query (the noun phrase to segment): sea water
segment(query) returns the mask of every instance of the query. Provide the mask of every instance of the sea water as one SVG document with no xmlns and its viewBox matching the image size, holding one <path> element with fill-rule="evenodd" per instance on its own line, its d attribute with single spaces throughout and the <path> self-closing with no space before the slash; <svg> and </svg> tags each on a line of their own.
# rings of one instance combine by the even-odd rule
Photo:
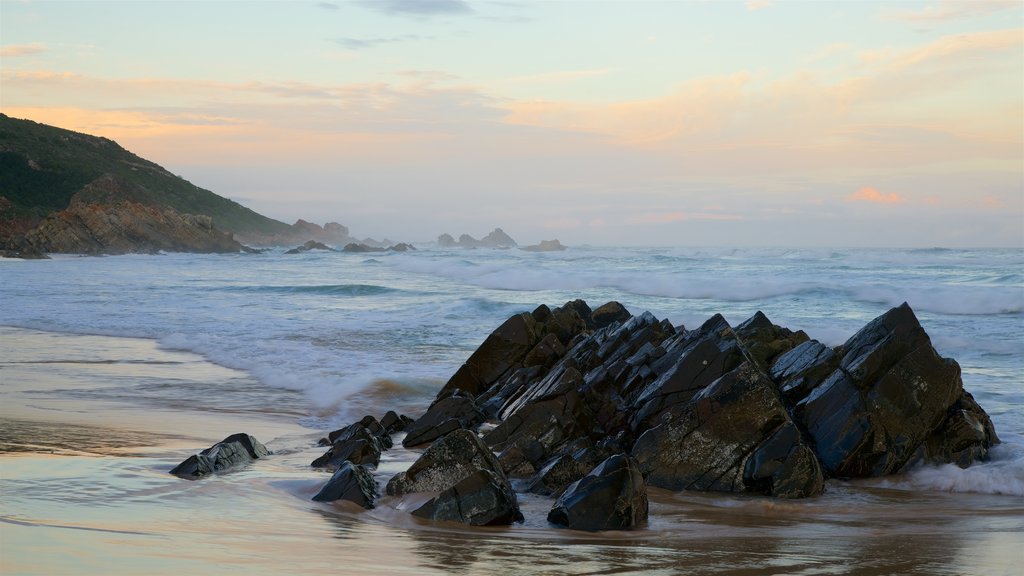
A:
<svg viewBox="0 0 1024 576">
<path fill-rule="evenodd" d="M 222 572 L 311 570 L 349 563 L 350 573 L 489 573 L 495 570 L 561 574 L 674 572 L 843 573 L 852 566 L 865 573 L 1013 573 L 1024 545 L 1024 254 L 1013 249 L 950 250 L 572 248 L 558 253 L 424 247 L 414 252 L 359 254 L 314 251 L 291 256 L 278 249 L 251 255 L 172 254 L 95 257 L 60 256 L 46 261 L 0 260 L 0 399 L 16 409 L 1 409 L 0 553 L 5 571 L 20 573 L 104 572 L 123 564 L 130 573 L 163 573 L 216 563 Z M 526 524 L 508 529 L 469 531 L 414 522 L 397 502 L 366 512 L 307 501 L 326 477 L 308 467 L 320 435 L 363 416 L 395 409 L 416 416 L 487 334 L 511 314 L 582 297 L 594 307 L 615 299 L 635 314 L 648 310 L 678 326 L 695 327 L 717 312 L 735 325 L 761 310 L 775 323 L 838 346 L 868 321 L 906 300 L 941 354 L 960 362 L 965 387 L 991 415 L 1003 444 L 992 451 L 993 461 L 964 470 L 951 466 L 920 468 L 902 476 L 854 483 L 830 482 L 825 496 L 795 503 L 745 497 L 652 491 L 652 521 L 641 531 L 585 536 L 548 527 L 543 519 L 550 500 L 525 496 Z M 191 484 L 165 474 L 177 461 L 233 432 L 256 430 L 277 455 L 242 471 Z M 416 453 L 399 450 L 386 454 L 377 475 L 381 481 L 410 463 Z M 186 552 L 167 554 L 169 543 Z"/>
</svg>

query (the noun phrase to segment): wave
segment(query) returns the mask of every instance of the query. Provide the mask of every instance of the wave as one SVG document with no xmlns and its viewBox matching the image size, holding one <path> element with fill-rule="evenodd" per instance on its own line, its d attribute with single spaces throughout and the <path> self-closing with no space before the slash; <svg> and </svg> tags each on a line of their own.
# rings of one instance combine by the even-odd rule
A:
<svg viewBox="0 0 1024 576">
<path fill-rule="evenodd" d="M 225 291 L 249 293 L 307 294 L 334 296 L 351 296 L 355 297 L 372 296 L 404 292 L 400 289 L 370 284 L 341 284 L 337 285 L 297 285 L 293 286 L 285 285 L 237 286 L 218 288 Z"/>
<path fill-rule="evenodd" d="M 1024 288 L 1016 286 L 949 286 L 903 287 L 872 285 L 855 288 L 850 291 L 851 296 L 858 301 L 896 306 L 905 301 L 909 303 L 914 310 L 950 315 L 988 315 L 1021 314 L 1024 310 Z"/>
<path fill-rule="evenodd" d="M 1024 496 L 1024 446 L 1003 445 L 993 447 L 991 454 L 994 460 L 964 469 L 952 464 L 916 468 L 906 474 L 899 480 L 884 480 L 879 485 L 895 488 L 918 490 L 930 490 L 960 493 L 975 493 L 1014 496 Z"/>
</svg>

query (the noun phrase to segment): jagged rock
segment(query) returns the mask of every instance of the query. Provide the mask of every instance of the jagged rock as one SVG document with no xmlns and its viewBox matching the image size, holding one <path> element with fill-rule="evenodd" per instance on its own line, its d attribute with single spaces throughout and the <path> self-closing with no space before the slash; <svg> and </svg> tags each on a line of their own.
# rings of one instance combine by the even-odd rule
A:
<svg viewBox="0 0 1024 576">
<path fill-rule="evenodd" d="M 649 429 L 638 438 L 632 452 L 650 485 L 675 490 L 701 490 L 731 492 L 753 491 L 784 497 L 800 497 L 820 494 L 823 489 L 823 475 L 812 452 L 808 449 L 778 396 L 773 383 L 750 362 L 745 363 L 712 382 L 674 413 L 672 420 Z"/>
<path fill-rule="evenodd" d="M 334 501 L 341 499 L 351 501 L 367 509 L 373 508 L 377 495 L 376 483 L 370 471 L 364 466 L 352 464 L 348 461 L 343 461 L 337 470 L 323 487 L 312 499 L 325 502 Z"/>
<path fill-rule="evenodd" d="M 310 240 L 301 246 L 286 251 L 285 254 L 297 254 L 313 250 L 335 251 L 332 248 L 320 242 L 314 240 Z"/>
<path fill-rule="evenodd" d="M 416 249 L 413 245 L 406 243 L 400 243 L 389 246 L 387 249 L 389 251 L 398 252 L 415 251 Z"/>
<path fill-rule="evenodd" d="M 999 442 L 989 417 L 962 388 L 956 363 L 939 357 L 907 306 L 891 310 L 834 351 L 804 334 L 774 325 L 760 312 L 734 328 L 718 314 L 693 331 L 646 313 L 631 317 L 623 305 L 612 302 L 593 310 L 580 299 L 554 309 L 542 304 L 531 312 L 514 315 L 493 332 L 439 392 L 426 415 L 407 429 L 407 446 L 440 436 L 427 452 L 453 438 L 463 438 L 462 448 L 449 448 L 448 460 L 458 460 L 454 452 L 481 453 L 491 470 L 519 480 L 531 492 L 556 496 L 611 454 L 630 453 L 649 483 L 663 488 L 757 493 L 792 498 L 819 495 L 825 477 L 886 474 L 900 471 L 917 462 L 967 464 L 987 458 L 989 447 Z M 425 489 L 446 490 L 480 467 L 464 466 L 442 475 L 438 466 L 428 461 L 410 468 L 414 475 L 441 475 L 446 481 L 428 482 Z M 470 430 L 486 418 L 492 425 L 481 440 Z M 389 484 L 389 492 L 404 493 L 406 481 L 397 476 Z"/>
<path fill-rule="evenodd" d="M 438 246 L 445 247 L 478 248 L 484 247 L 489 248 L 509 248 L 516 247 L 517 243 L 500 228 L 496 228 L 482 239 L 478 240 L 468 234 L 462 234 L 457 241 L 450 235 L 446 233 L 438 236 Z"/>
<path fill-rule="evenodd" d="M 548 522 L 572 529 L 592 531 L 626 529 L 635 527 L 646 521 L 648 516 L 648 500 L 644 479 L 636 462 L 627 455 L 619 454 L 607 459 L 581 479 L 571 484 L 557 500 L 548 515 Z"/>
<path fill-rule="evenodd" d="M 266 447 L 253 437 L 247 434 L 239 433 L 230 436 L 208 448 L 196 455 L 191 456 L 171 470 L 170 473 L 186 479 L 196 479 L 217 472 L 246 464 L 256 459 L 268 456 L 270 452 Z"/>
<path fill-rule="evenodd" d="M 494 473 L 497 478 L 508 482 L 495 456 L 475 433 L 467 430 L 457 429 L 432 443 L 409 469 L 392 477 L 385 488 L 388 495 L 398 495 L 415 492 L 439 492 L 449 489 L 468 476 L 479 470 L 486 470 Z"/>
<path fill-rule="evenodd" d="M 451 378 L 442 389 L 438 396 L 449 394 L 453 389 L 460 389 L 476 396 L 485 391 L 501 376 L 514 367 L 520 366 L 524 357 L 541 339 L 538 321 L 530 314 L 523 313 L 512 316 L 490 334 L 487 338 Z"/>
<path fill-rule="evenodd" d="M 488 470 L 478 470 L 412 512 L 416 516 L 437 521 L 452 521 L 476 526 L 493 525 L 508 525 L 524 519 L 519 509 L 516 496 L 507 481 Z"/>
<path fill-rule="evenodd" d="M 525 251 L 536 252 L 562 251 L 567 249 L 567 247 L 561 244 L 557 238 L 552 240 L 542 240 L 539 244 L 527 246 L 521 249 Z"/>
<path fill-rule="evenodd" d="M 877 476 L 899 472 L 920 461 L 941 461 L 942 453 L 959 461 L 985 459 L 989 446 L 998 442 L 993 429 L 976 418 L 963 423 L 979 432 L 966 444 L 964 435 L 954 434 L 959 439 L 958 446 L 939 449 L 930 439 L 952 418 L 947 431 L 958 429 L 958 404 L 969 406 L 974 402 L 964 397 L 959 365 L 953 360 L 940 357 L 910 307 L 905 302 L 872 321 L 841 346 L 844 353 L 838 368 L 810 392 L 799 405 L 801 422 L 815 442 L 817 455 L 828 474 L 840 477 Z"/>
<path fill-rule="evenodd" d="M 383 428 L 371 417 L 366 417 L 372 420 L 372 429 L 360 422 L 332 432 L 327 438 L 331 444 L 327 452 L 313 461 L 310 466 L 319 467 L 337 468 L 345 461 L 349 461 L 355 464 L 362 464 L 374 466 L 378 465 L 382 451 L 391 445 L 390 437 L 385 433 Z M 364 418 L 364 422 L 370 422 Z"/>
<path fill-rule="evenodd" d="M 484 418 L 472 395 L 456 388 L 451 394 L 436 401 L 430 406 L 425 414 L 411 423 L 406 428 L 406 435 L 402 442 L 405 447 L 417 446 L 431 442 L 444 435 L 456 429 L 472 429 L 482 422 Z"/>
</svg>

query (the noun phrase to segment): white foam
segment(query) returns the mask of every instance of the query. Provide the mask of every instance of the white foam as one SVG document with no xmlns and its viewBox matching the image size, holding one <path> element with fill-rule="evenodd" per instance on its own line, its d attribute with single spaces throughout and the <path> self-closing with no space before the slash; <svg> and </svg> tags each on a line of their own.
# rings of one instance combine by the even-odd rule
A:
<svg viewBox="0 0 1024 576">
<path fill-rule="evenodd" d="M 915 490 L 930 490 L 961 493 L 976 493 L 1024 497 L 1024 446 L 1011 444 L 1004 444 L 993 447 L 990 453 L 992 460 L 984 463 L 978 463 L 964 469 L 952 464 L 919 467 L 907 473 L 898 480 L 888 480 L 880 483 L 884 486 Z"/>
</svg>

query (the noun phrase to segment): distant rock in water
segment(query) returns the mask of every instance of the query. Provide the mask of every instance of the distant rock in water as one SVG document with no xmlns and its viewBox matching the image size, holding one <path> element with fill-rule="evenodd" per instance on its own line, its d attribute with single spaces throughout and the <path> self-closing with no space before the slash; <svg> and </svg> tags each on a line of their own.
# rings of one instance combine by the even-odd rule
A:
<svg viewBox="0 0 1024 576">
<path fill-rule="evenodd" d="M 450 235 L 446 233 L 439 236 L 437 242 L 439 246 L 444 247 L 479 248 L 510 248 L 518 246 L 515 240 L 510 237 L 500 228 L 496 228 L 482 239 L 478 240 L 467 234 L 462 234 L 457 241 Z"/>
<path fill-rule="evenodd" d="M 286 251 L 285 254 L 297 254 L 313 250 L 336 251 L 325 244 L 312 240 L 311 240 L 300 246 Z"/>
<path fill-rule="evenodd" d="M 348 243 L 342 250 L 343 252 L 354 253 L 368 253 L 391 252 L 404 252 L 416 249 L 410 244 L 404 243 L 400 243 L 385 247 L 378 247 L 372 246 L 362 243 Z"/>
<path fill-rule="evenodd" d="M 134 190 L 135 184 L 106 173 L 89 184 L 73 197 L 67 208 L 44 219 L 40 224 L 14 243 L 18 250 L 30 253 L 67 253 L 88 255 L 169 252 L 232 253 L 253 251 L 235 240 L 231 235 L 215 228 L 210 216 L 182 214 L 169 207 L 160 207 L 137 202 L 130 199 L 142 193 Z"/>
<path fill-rule="evenodd" d="M 545 252 L 566 250 L 568 248 L 561 244 L 557 238 L 552 240 L 542 240 L 539 244 L 523 247 L 522 250 L 533 252 Z"/>
<path fill-rule="evenodd" d="M 230 436 L 196 455 L 191 456 L 170 471 L 170 473 L 183 478 L 194 480 L 210 474 L 247 464 L 254 460 L 268 456 L 270 452 L 266 447 L 253 437 L 247 434 L 239 433 Z"/>
</svg>

